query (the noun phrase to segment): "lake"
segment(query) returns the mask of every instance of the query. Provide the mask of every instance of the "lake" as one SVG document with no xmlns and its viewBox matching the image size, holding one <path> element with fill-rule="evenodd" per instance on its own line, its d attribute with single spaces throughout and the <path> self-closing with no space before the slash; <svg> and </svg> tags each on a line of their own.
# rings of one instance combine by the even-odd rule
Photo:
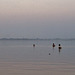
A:
<svg viewBox="0 0 75 75">
<path fill-rule="evenodd" d="M 42 75 L 46 75 L 48 70 L 49 74 L 47 74 L 48 75 L 50 75 L 51 72 L 54 75 L 58 75 L 56 74 L 61 75 L 59 74 L 64 75 L 62 74 L 67 75 L 65 74 L 70 75 L 75 75 L 75 71 L 74 73 L 75 69 L 75 40 L 0 40 L 0 65 L 1 69 L 0 67 L 0 72 L 3 71 L 2 74 L 3 75 L 5 75 L 4 71 L 6 71 L 6 75 L 30 75 L 30 74 L 34 75 L 32 74 L 36 75 L 34 74 L 39 75 L 37 74 Z M 58 48 L 58 44 L 61 44 L 62 48 L 60 51 Z M 55 45 L 55 48 L 52 48 L 52 44 L 55 43 L 56 47 Z M 15 72 L 13 70 L 15 69 L 15 70 L 19 70 Z M 33 44 L 35 44 L 35 47 L 33 47 Z M 41 71 L 45 71 L 44 73 Z M 8 71 L 9 69 L 10 71 L 10 72 Z M 26 72 L 23 71 L 26 70 Z M 33 71 L 34 73 L 31 72 Z M 6 66 L 7 65 L 9 66 Z"/>
</svg>

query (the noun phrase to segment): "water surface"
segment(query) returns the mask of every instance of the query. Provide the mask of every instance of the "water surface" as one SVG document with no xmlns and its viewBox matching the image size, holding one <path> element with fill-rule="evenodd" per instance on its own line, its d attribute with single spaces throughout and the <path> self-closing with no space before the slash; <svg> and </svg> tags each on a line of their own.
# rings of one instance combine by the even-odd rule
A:
<svg viewBox="0 0 75 75">
<path fill-rule="evenodd" d="M 0 74 L 3 75 L 75 75 L 75 40 L 0 40 Z M 58 44 L 61 44 L 62 48 L 60 51 L 58 48 Z M 52 45 L 54 42 L 56 46 L 53 50 Z M 33 47 L 33 44 L 35 44 L 35 47 Z"/>
<path fill-rule="evenodd" d="M 0 40 L 0 61 L 35 61 L 33 62 L 40 61 L 55 62 L 61 62 L 74 63 L 75 61 L 75 40 Z M 59 52 L 58 46 L 59 42 L 61 44 L 62 48 Z M 56 46 L 53 50 L 52 46 L 52 43 L 54 42 Z M 31 45 L 35 44 L 36 45 L 35 48 Z M 50 56 L 49 54 L 50 52 Z"/>
</svg>

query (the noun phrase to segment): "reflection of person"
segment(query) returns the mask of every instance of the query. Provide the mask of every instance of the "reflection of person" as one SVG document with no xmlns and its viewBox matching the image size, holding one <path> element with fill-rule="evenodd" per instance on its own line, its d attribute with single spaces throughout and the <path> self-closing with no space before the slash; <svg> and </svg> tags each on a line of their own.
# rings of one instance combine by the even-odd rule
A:
<svg viewBox="0 0 75 75">
<path fill-rule="evenodd" d="M 61 50 L 59 48 L 59 54 Z"/>
<path fill-rule="evenodd" d="M 52 46 L 54 49 L 55 45 L 54 42 Z"/>
</svg>

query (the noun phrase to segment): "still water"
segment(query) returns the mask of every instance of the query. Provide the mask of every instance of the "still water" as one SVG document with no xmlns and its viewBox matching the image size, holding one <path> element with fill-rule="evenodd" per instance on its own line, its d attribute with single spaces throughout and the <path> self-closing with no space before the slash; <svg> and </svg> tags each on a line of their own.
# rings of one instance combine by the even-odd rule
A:
<svg viewBox="0 0 75 75">
<path fill-rule="evenodd" d="M 13 61 L 22 62 L 26 62 L 30 61 L 35 62 L 44 62 L 59 63 L 70 63 L 75 64 L 75 40 L 0 40 L 0 61 L 11 61 L 15 62 Z M 59 44 L 61 44 L 62 48 L 59 52 L 58 45 Z M 52 45 L 54 42 L 56 46 L 53 50 L 52 46 Z M 33 47 L 33 44 L 35 44 L 35 47 Z M 50 56 L 49 54 L 50 52 Z"/>
</svg>

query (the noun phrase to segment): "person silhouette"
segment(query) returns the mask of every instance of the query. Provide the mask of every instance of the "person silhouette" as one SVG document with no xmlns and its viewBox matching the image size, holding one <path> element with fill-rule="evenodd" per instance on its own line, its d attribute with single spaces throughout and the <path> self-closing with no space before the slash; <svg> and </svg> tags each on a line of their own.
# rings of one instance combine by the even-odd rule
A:
<svg viewBox="0 0 75 75">
<path fill-rule="evenodd" d="M 35 47 L 35 44 L 33 44 L 33 47 Z"/>
<path fill-rule="evenodd" d="M 62 48 L 61 45 L 61 44 L 58 45 L 59 53 L 60 53 Z"/>
<path fill-rule="evenodd" d="M 59 50 L 62 49 L 61 44 L 59 44 L 58 47 Z"/>
<path fill-rule="evenodd" d="M 51 53 L 48 54 L 51 55 Z"/>
<path fill-rule="evenodd" d="M 55 45 L 54 42 L 52 46 L 54 49 Z"/>
</svg>

